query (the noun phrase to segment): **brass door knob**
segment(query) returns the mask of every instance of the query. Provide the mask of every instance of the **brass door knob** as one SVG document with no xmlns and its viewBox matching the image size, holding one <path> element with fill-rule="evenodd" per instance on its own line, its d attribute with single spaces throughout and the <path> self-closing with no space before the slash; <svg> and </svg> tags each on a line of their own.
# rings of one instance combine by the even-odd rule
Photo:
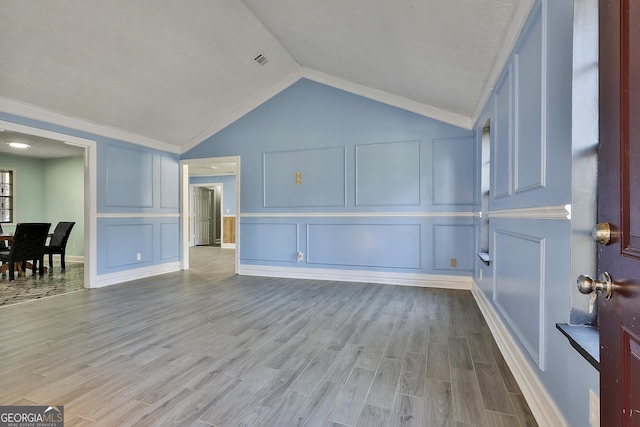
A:
<svg viewBox="0 0 640 427">
<path fill-rule="evenodd" d="M 612 233 L 610 224 L 606 222 L 600 223 L 593 227 L 592 232 L 592 237 L 595 242 L 599 244 L 607 245 L 612 243 Z"/>
<path fill-rule="evenodd" d="M 612 279 L 609 273 L 605 272 L 600 274 L 599 280 L 593 280 L 589 275 L 580 275 L 577 279 L 577 286 L 580 293 L 589 294 L 595 291 L 597 294 L 602 295 L 605 299 L 609 299 L 612 295 L 613 291 L 613 284 Z"/>
</svg>

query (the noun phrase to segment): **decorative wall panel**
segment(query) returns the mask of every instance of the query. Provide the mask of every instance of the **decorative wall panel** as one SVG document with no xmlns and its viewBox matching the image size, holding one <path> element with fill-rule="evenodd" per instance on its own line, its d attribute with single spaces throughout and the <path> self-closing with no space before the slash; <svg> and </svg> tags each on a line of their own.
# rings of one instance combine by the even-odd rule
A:
<svg viewBox="0 0 640 427">
<path fill-rule="evenodd" d="M 153 224 L 113 224 L 105 226 L 106 246 L 106 267 L 111 268 L 149 262 L 153 261 Z M 137 254 L 140 254 L 140 260 L 137 259 Z"/>
<path fill-rule="evenodd" d="M 240 229 L 241 259 L 263 261 L 286 262 L 296 262 L 296 258 L 298 250 L 299 232 L 299 227 L 297 223 L 240 223 Z"/>
<path fill-rule="evenodd" d="M 542 83 L 542 23 L 539 11 L 538 14 L 517 50 L 515 56 L 515 84 L 516 100 L 515 107 L 516 121 L 515 144 L 515 192 L 519 192 L 536 189 L 544 186 L 545 178 L 545 167 L 546 139 L 542 130 L 542 96 L 543 90 Z"/>
<path fill-rule="evenodd" d="M 420 205 L 420 141 L 404 141 L 402 142 L 395 142 L 360 145 L 355 146 L 356 172 L 356 206 L 415 206 Z"/>
<path fill-rule="evenodd" d="M 345 206 L 346 183 L 345 147 L 339 147 L 323 148 L 263 153 L 263 159 L 264 207 L 324 207 Z"/>
<path fill-rule="evenodd" d="M 164 260 L 171 258 L 179 258 L 180 252 L 180 245 L 176 243 L 180 241 L 179 236 L 180 232 L 179 227 L 179 222 L 175 221 L 173 222 L 160 224 L 160 243 L 161 249 L 160 258 Z"/>
<path fill-rule="evenodd" d="M 453 270 L 472 271 L 474 266 L 475 256 L 473 252 L 474 230 L 474 225 L 433 225 L 433 237 L 434 269 L 439 270 Z"/>
<path fill-rule="evenodd" d="M 307 229 L 307 263 L 313 264 L 371 267 L 417 269 L 421 268 L 421 226 L 417 224 L 398 225 L 390 224 L 308 224 Z"/>
<path fill-rule="evenodd" d="M 497 308 L 523 345 L 541 369 L 544 369 L 544 363 L 542 347 L 544 340 L 543 316 L 545 257 L 545 239 L 538 237 L 500 230 L 495 230 L 494 237 L 495 262 L 494 289 L 494 302 Z"/>
<path fill-rule="evenodd" d="M 151 152 L 111 145 L 107 145 L 106 150 L 106 198 L 105 205 L 111 207 L 126 207 L 149 208 L 153 207 L 153 156 Z"/>
<path fill-rule="evenodd" d="M 474 199 L 474 145 L 473 137 L 462 139 L 437 139 L 433 141 L 432 152 L 433 173 L 432 182 L 433 205 L 473 205 Z"/>
<path fill-rule="evenodd" d="M 512 144 L 512 135 L 511 126 L 512 118 L 511 75 L 509 67 L 505 74 L 498 84 L 496 90 L 494 97 L 495 105 L 495 118 L 492 124 L 492 131 L 494 135 L 494 146 L 492 147 L 493 165 L 492 170 L 494 181 L 493 189 L 495 198 L 507 197 L 511 195 L 512 189 L 512 164 L 511 160 Z"/>
<path fill-rule="evenodd" d="M 160 202 L 161 208 L 179 208 L 179 164 L 178 160 L 167 156 L 160 156 L 160 193 L 161 191 Z"/>
</svg>

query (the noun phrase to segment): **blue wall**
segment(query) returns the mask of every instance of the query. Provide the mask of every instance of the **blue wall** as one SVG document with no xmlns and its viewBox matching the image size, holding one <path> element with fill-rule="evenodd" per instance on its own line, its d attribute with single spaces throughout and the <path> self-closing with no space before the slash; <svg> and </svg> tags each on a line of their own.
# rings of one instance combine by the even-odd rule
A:
<svg viewBox="0 0 640 427">
<path fill-rule="evenodd" d="M 179 210 L 179 179 L 178 156 L 119 141 L 112 141 L 97 146 L 98 164 L 97 202 L 98 219 L 97 223 L 98 233 L 97 258 L 98 264 L 98 274 L 117 272 L 130 269 L 150 266 L 179 260 L 179 218 L 170 214 L 177 214 Z M 119 218 L 118 214 L 128 214 Z"/>
<path fill-rule="evenodd" d="M 237 121 L 184 154 L 183 159 L 231 156 L 241 156 L 240 262 L 245 265 L 375 271 L 470 276 L 473 270 L 474 144 L 472 132 L 314 82 L 301 80 Z M 304 261 L 296 262 L 297 251 L 305 253 Z M 451 258 L 456 258 L 457 266 L 451 266 Z"/>
<path fill-rule="evenodd" d="M 489 205 L 489 247 L 491 266 L 476 261 L 475 280 L 520 347 L 532 371 L 536 374 L 571 426 L 588 425 L 589 388 L 598 394 L 599 373 L 582 359 L 555 327 L 556 323 L 568 323 L 571 309 L 571 288 L 576 280 L 571 275 L 571 220 L 566 217 L 545 218 L 540 212 L 571 203 L 571 177 L 572 159 L 571 120 L 572 36 L 573 2 L 569 0 L 551 0 L 536 3 L 518 42 L 475 129 L 477 162 L 479 166 L 482 129 L 487 119 L 491 119 L 491 187 Z M 480 194 L 479 172 L 476 177 L 476 194 Z M 479 220 L 476 220 L 476 237 L 480 237 Z"/>
<path fill-rule="evenodd" d="M 179 261 L 179 155 L 143 147 L 138 145 L 61 126 L 0 112 L 0 120 L 96 141 L 97 147 L 97 274 L 117 273 L 144 267 L 151 267 L 166 263 Z M 141 260 L 137 260 L 137 253 L 141 253 Z"/>
</svg>

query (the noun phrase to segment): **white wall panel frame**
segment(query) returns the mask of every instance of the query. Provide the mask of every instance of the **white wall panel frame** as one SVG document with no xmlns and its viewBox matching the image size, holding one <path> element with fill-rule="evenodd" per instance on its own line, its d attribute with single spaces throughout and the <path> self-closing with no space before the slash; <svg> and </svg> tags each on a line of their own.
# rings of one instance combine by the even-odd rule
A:
<svg viewBox="0 0 640 427">
<path fill-rule="evenodd" d="M 547 147 L 545 111 L 546 89 L 545 34 L 543 28 L 544 23 L 540 5 L 515 51 L 513 63 L 513 79 L 514 89 L 513 94 L 514 106 L 513 117 L 514 193 L 520 193 L 546 187 L 546 157 Z M 527 168 L 532 163 L 537 164 L 537 176 L 526 177 Z M 530 56 L 537 53 L 540 58 L 534 58 L 534 64 L 539 61 L 537 69 L 539 75 L 535 76 L 536 69 L 526 62 L 531 60 Z M 531 129 L 526 129 L 531 123 L 535 126 Z M 523 75 L 527 75 L 530 79 L 524 79 Z M 529 107 L 528 103 L 532 103 L 534 108 Z M 525 91 L 534 92 L 527 95 Z M 539 149 L 537 153 L 531 150 Z M 531 138 L 532 134 L 538 138 Z M 538 48 L 539 52 L 534 51 Z"/>
<path fill-rule="evenodd" d="M 491 170 L 492 178 L 492 191 L 495 199 L 505 198 L 512 195 L 513 181 L 512 183 L 513 169 L 513 81 L 512 62 L 507 67 L 505 73 L 496 86 L 494 98 L 494 117 L 492 121 L 493 146 L 491 150 L 492 160 L 492 166 Z M 506 114 L 500 114 L 506 107 Z M 507 90 L 506 94 L 501 93 L 503 90 Z M 501 171 L 504 175 L 498 175 Z M 501 180 L 505 180 L 504 184 Z"/>
<path fill-rule="evenodd" d="M 493 235 L 493 258 L 493 301 L 497 309 L 514 332 L 524 347 L 543 372 L 545 368 L 545 329 L 544 325 L 545 315 L 545 274 L 546 240 L 542 237 L 524 234 L 501 229 L 495 229 Z M 504 294 L 500 275 L 502 271 L 500 260 L 504 258 L 498 254 L 502 250 L 500 236 L 520 240 L 524 243 L 529 242 L 538 246 L 537 259 L 538 279 L 537 290 L 526 289 L 527 284 L 523 277 L 525 273 L 529 273 L 526 268 L 521 268 L 517 278 L 507 277 L 511 282 L 509 291 L 514 291 L 513 286 L 521 285 L 520 291 L 526 290 L 538 296 L 538 306 L 536 312 L 538 319 L 534 319 L 537 329 L 537 337 L 531 337 L 531 331 L 525 330 L 531 326 L 525 324 L 533 319 L 524 319 L 520 322 L 512 316 L 511 310 L 516 308 L 504 303 L 503 298 L 507 298 L 508 294 Z M 528 300 L 526 304 L 531 304 L 532 300 Z"/>
</svg>

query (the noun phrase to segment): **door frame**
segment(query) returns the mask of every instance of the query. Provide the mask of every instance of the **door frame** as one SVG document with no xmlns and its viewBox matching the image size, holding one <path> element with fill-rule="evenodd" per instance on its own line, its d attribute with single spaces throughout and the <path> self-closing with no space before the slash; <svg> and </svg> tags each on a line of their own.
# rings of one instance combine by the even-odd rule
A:
<svg viewBox="0 0 640 427">
<path fill-rule="evenodd" d="M 0 128 L 13 131 L 60 141 L 66 144 L 84 148 L 84 263 L 84 288 L 97 287 L 97 172 L 97 142 L 93 140 L 78 137 L 63 133 L 49 131 L 35 127 L 17 124 L 12 122 L 0 121 Z"/>
<path fill-rule="evenodd" d="M 189 270 L 190 225 L 189 196 L 189 165 L 214 165 L 218 163 L 235 163 L 236 191 L 236 239 L 234 271 L 238 275 L 239 265 L 240 241 L 240 229 L 239 225 L 240 211 L 241 179 L 240 180 L 241 162 L 240 156 L 228 156 L 224 157 L 216 157 L 180 160 L 180 240 L 180 266 L 181 270 Z M 222 230 L 220 235 L 223 236 Z"/>
</svg>

